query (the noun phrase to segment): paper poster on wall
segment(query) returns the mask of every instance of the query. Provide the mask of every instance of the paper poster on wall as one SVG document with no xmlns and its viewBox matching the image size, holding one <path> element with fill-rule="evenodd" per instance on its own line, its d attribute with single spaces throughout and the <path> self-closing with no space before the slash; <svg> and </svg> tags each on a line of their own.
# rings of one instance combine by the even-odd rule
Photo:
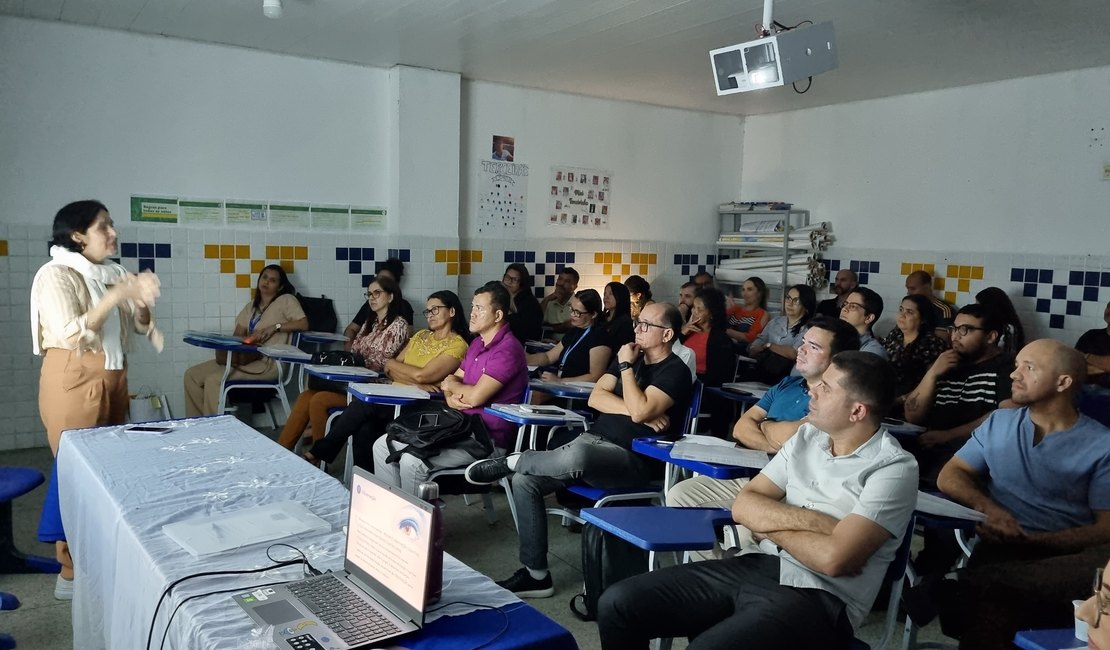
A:
<svg viewBox="0 0 1110 650">
<path fill-rule="evenodd" d="M 379 230 L 384 228 L 386 224 L 387 209 L 383 207 L 351 207 L 350 212 L 350 224 L 351 230 Z"/>
<path fill-rule="evenodd" d="M 547 222 L 550 226 L 583 230 L 609 229 L 612 175 L 609 171 L 568 166 L 556 166 L 551 169 L 549 203 Z"/>
<path fill-rule="evenodd" d="M 309 206 L 305 204 L 269 204 L 269 212 L 270 228 L 275 229 L 308 229 L 310 224 Z"/>
<path fill-rule="evenodd" d="M 350 225 L 350 208 L 347 206 L 311 206 L 310 211 L 310 221 L 312 230 L 336 230 L 345 231 L 349 229 Z"/>
<path fill-rule="evenodd" d="M 131 200 L 131 222 L 178 223 L 178 199 L 166 197 L 143 197 L 132 195 Z"/>
<path fill-rule="evenodd" d="M 527 164 L 496 161 L 480 161 L 477 215 L 477 229 L 479 233 L 487 234 L 494 233 L 523 237 L 525 230 L 524 223 L 527 207 L 527 194 L 528 168 Z"/>
<path fill-rule="evenodd" d="M 225 206 L 227 226 L 236 226 L 256 228 L 265 228 L 268 224 L 267 205 L 259 203 L 235 202 L 228 201 Z"/>
<path fill-rule="evenodd" d="M 514 161 L 515 151 L 515 138 L 510 136 L 494 135 L 492 145 L 492 160 L 511 162 Z"/>
<path fill-rule="evenodd" d="M 182 199 L 179 203 L 179 222 L 186 225 L 217 226 L 222 226 L 224 222 L 224 205 L 222 201 L 214 200 L 194 200 Z"/>
</svg>

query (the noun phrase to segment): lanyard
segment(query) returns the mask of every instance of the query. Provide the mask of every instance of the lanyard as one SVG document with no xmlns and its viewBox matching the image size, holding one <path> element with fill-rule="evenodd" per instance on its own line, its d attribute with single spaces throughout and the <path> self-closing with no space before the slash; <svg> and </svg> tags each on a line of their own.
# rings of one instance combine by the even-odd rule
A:
<svg viewBox="0 0 1110 650">
<path fill-rule="evenodd" d="M 248 329 L 248 333 L 253 333 L 262 316 L 262 312 L 255 311 L 250 319 Z"/>
<path fill-rule="evenodd" d="M 560 374 L 561 376 L 562 369 L 565 364 L 567 359 L 572 351 L 589 335 L 592 325 L 586 328 L 582 335 L 576 339 L 573 345 L 568 349 L 566 349 L 560 359 L 559 368 Z"/>
</svg>

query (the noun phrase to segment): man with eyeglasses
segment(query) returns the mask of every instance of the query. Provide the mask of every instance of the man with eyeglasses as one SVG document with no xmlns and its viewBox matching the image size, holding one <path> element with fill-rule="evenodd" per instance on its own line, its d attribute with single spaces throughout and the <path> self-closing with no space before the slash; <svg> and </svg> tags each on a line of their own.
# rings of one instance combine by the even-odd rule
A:
<svg viewBox="0 0 1110 650">
<path fill-rule="evenodd" d="M 888 355 L 881 342 L 874 337 L 872 330 L 874 324 L 881 316 L 884 305 L 883 300 L 879 294 L 872 290 L 864 287 L 857 287 L 845 298 L 839 317 L 854 327 L 860 335 L 860 350 L 874 354 L 888 360 Z"/>
<path fill-rule="evenodd" d="M 958 581 L 940 586 L 942 623 L 946 634 L 960 636 L 960 648 L 987 650 L 1009 648 L 1018 629 L 1067 627 L 1072 616 L 1071 600 L 1089 595 L 1091 568 L 1104 560 L 1110 548 L 1110 429 L 1077 411 L 1075 405 L 1087 372 L 1083 355 L 1059 342 L 1043 338 L 1029 344 L 1018 353 L 1012 376 L 1014 408 L 995 411 L 974 431 L 971 438 L 944 467 L 938 478 L 938 487 L 953 500 L 986 514 L 987 519 L 976 528 L 980 539 Z"/>
<path fill-rule="evenodd" d="M 1010 398 L 1011 386 L 1010 373 L 1013 367 L 1013 356 L 1002 351 L 997 344 L 1005 326 L 999 315 L 978 304 L 971 304 L 960 309 L 950 329 L 952 348 L 940 354 L 914 390 L 907 396 L 904 406 L 906 421 L 926 427 L 926 431 L 916 438 L 902 442 L 918 459 L 923 489 L 934 489 L 937 473 L 989 414 Z"/>
<path fill-rule="evenodd" d="M 570 318 L 570 300 L 577 290 L 580 277 L 577 271 L 571 267 L 564 267 L 557 275 L 553 292 L 540 301 L 540 306 L 543 312 L 543 324 L 551 328 L 553 333 L 551 338 L 557 341 L 561 340 L 564 333 L 571 329 Z"/>
<path fill-rule="evenodd" d="M 871 606 L 904 535 L 916 504 L 917 469 L 914 460 L 882 426 L 882 419 L 894 401 L 894 373 L 889 363 L 871 354 L 848 350 L 835 356 L 819 382 L 812 385 L 808 420 L 733 501 L 732 519 L 754 533 L 750 549 L 736 557 L 667 567 L 617 582 L 602 593 L 598 607 L 598 627 L 602 650 L 644 650 L 653 638 L 690 637 L 690 648 L 847 648 Z"/>
<path fill-rule="evenodd" d="M 498 584 L 522 597 L 541 598 L 554 595 L 553 581 L 548 570 L 548 546 L 545 496 L 573 481 L 601 488 L 618 488 L 644 484 L 659 475 L 657 462 L 630 451 L 633 438 L 660 434 L 675 439 L 681 434 L 693 387 L 686 365 L 673 353 L 671 341 L 678 336 L 682 323 L 678 308 L 666 303 L 653 303 L 644 307 L 635 323 L 635 341 L 621 347 L 615 361 L 597 383 L 589 399 L 589 406 L 601 413 L 588 432 L 582 433 L 570 442 L 550 451 L 531 451 L 475 462 L 466 469 L 466 480 L 477 485 L 489 485 L 511 475 L 511 495 L 516 507 L 522 569 Z"/>
</svg>

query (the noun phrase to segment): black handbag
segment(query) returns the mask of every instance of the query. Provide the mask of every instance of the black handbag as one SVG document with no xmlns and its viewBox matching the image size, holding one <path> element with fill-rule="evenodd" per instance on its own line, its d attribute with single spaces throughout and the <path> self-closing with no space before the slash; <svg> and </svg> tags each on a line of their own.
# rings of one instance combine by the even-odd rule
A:
<svg viewBox="0 0 1110 650">
<path fill-rule="evenodd" d="M 365 360 L 361 355 L 351 352 L 339 350 L 328 350 L 315 352 L 309 362 L 313 365 L 321 365 L 355 367 L 365 367 Z M 310 375 L 306 387 L 312 390 L 345 393 L 347 384 L 343 382 L 338 382 L 324 379 Z"/>
<path fill-rule="evenodd" d="M 422 460 L 426 467 L 431 468 L 430 458 L 437 455 L 445 448 L 460 448 L 477 460 L 487 458 L 495 451 L 484 422 L 478 415 L 468 415 L 449 406 L 440 400 L 416 400 L 401 407 L 400 415 L 386 426 L 386 445 L 389 452 L 386 461 L 392 463 L 398 462 L 402 454 L 409 454 Z M 407 445 L 398 449 L 398 443 Z"/>
</svg>

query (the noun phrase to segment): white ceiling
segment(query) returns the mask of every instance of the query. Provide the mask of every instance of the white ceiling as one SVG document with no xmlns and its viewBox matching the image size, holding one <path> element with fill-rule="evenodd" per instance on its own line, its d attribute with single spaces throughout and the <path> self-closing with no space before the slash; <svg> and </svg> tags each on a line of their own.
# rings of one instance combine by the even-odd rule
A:
<svg viewBox="0 0 1110 650">
<path fill-rule="evenodd" d="M 773 17 L 787 26 L 805 20 L 834 22 L 839 50 L 839 68 L 815 78 L 811 91 L 801 96 L 788 87 L 720 97 L 715 96 L 707 51 L 755 38 L 754 26 L 762 20 L 762 0 L 284 0 L 284 18 L 275 21 L 262 17 L 262 0 L 0 0 L 0 14 L 59 21 L 389 68 L 397 64 L 460 72 L 463 78 L 720 113 L 743 115 L 775 112 L 1110 64 L 1110 1 L 1101 0 L 779 0 Z"/>
</svg>

